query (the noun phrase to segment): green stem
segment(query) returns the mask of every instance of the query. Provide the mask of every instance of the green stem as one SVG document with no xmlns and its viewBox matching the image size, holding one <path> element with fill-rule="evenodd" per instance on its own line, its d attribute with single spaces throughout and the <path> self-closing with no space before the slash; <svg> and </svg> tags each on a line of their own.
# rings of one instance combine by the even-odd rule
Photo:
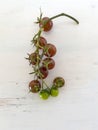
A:
<svg viewBox="0 0 98 130">
<path fill-rule="evenodd" d="M 37 41 L 36 48 L 37 58 L 37 62 L 35 66 L 35 71 L 34 69 L 35 73 L 36 71 L 35 76 L 37 76 L 37 79 L 39 75 L 40 77 L 40 78 L 42 82 L 42 88 L 42 90 L 44 85 L 43 84 L 45 84 L 46 85 L 42 77 L 43 76 L 40 72 L 39 69 L 40 69 L 39 56 L 39 43 L 41 34 L 43 30 L 43 28 L 40 28 L 37 34 L 36 33 Z M 41 62 L 44 55 L 44 53 L 43 51 L 40 57 L 40 62 Z M 34 37 L 35 37 L 35 36 L 34 35 Z"/>
<path fill-rule="evenodd" d="M 43 79 L 43 84 L 45 84 L 45 85 L 49 90 L 50 88 L 49 87 Z"/>
<path fill-rule="evenodd" d="M 32 73 L 28 73 L 31 74 L 35 74 L 37 72 L 30 72 Z"/>
<path fill-rule="evenodd" d="M 65 16 L 73 20 L 78 24 L 79 24 L 79 21 L 75 18 L 69 15 L 64 13 L 61 13 L 57 15 L 50 18 L 50 20 L 52 20 L 59 17 L 64 16 Z"/>
</svg>

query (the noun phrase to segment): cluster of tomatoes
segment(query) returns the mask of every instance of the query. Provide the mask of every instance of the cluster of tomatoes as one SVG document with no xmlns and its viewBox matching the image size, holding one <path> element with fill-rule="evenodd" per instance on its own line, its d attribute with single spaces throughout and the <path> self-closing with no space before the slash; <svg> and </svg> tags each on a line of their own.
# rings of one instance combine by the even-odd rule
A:
<svg viewBox="0 0 98 130">
<path fill-rule="evenodd" d="M 40 97 L 45 100 L 49 98 L 50 95 L 54 97 L 58 96 L 59 92 L 59 90 L 58 89 L 64 86 L 65 82 L 65 80 L 61 77 L 57 76 L 59 77 L 54 78 L 54 79 L 51 86 L 47 85 L 47 84 L 44 79 L 47 78 L 48 74 L 49 74 L 49 70 L 53 69 L 55 66 L 55 62 L 53 58 L 55 55 L 57 51 L 56 46 L 52 44 L 47 42 L 47 40 L 42 36 L 42 32 L 44 31 L 47 32 L 51 30 L 53 26 L 53 24 L 52 19 L 57 17 L 65 15 L 73 19 L 77 22 L 76 19 L 72 18 L 72 17 L 65 14 L 61 14 L 56 16 L 51 18 L 51 19 L 47 17 L 42 18 L 42 16 L 41 14 L 39 19 L 38 17 L 36 24 L 37 22 L 39 25 L 39 30 L 37 34 L 33 37 L 32 43 L 34 44 L 35 50 L 33 53 L 27 55 L 30 57 L 26 58 L 27 59 L 28 59 L 30 64 L 33 68 L 33 72 L 29 74 L 34 74 L 34 80 L 32 80 L 29 84 L 29 88 L 30 92 L 35 93 L 39 93 Z"/>
</svg>

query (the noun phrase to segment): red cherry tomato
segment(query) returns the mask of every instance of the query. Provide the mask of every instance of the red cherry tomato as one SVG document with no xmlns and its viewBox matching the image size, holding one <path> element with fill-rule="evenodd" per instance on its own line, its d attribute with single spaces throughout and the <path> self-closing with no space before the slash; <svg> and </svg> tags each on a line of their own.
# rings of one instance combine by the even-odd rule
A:
<svg viewBox="0 0 98 130">
<path fill-rule="evenodd" d="M 40 77 L 39 75 L 39 78 L 42 78 L 45 79 L 48 75 L 48 71 L 46 67 L 45 66 L 41 66 L 39 69 L 41 74 L 43 75 Z"/>
<path fill-rule="evenodd" d="M 43 17 L 40 23 L 39 24 L 40 27 L 43 27 L 44 31 L 48 32 L 49 31 L 51 30 L 53 26 L 53 22 L 47 17 Z"/>
<path fill-rule="evenodd" d="M 38 59 L 37 60 L 37 56 L 38 58 L 37 53 L 33 52 L 35 53 L 31 53 L 29 56 L 29 58 L 30 64 L 35 65 L 36 65 L 37 61 L 39 63 L 40 62 L 40 58 Z M 40 57 L 40 56 L 39 55 L 39 57 Z"/>
<path fill-rule="evenodd" d="M 41 85 L 39 81 L 37 80 L 32 80 L 29 84 L 30 90 L 31 92 L 36 93 L 40 91 L 41 87 Z"/>
<path fill-rule="evenodd" d="M 43 37 L 40 37 L 39 40 L 39 49 L 41 49 L 47 44 L 47 40 Z M 35 45 L 37 45 L 37 39 L 35 42 Z"/>
<path fill-rule="evenodd" d="M 42 64 L 48 68 L 49 70 L 54 68 L 55 64 L 55 61 L 51 58 L 45 58 L 42 63 Z"/>
<path fill-rule="evenodd" d="M 49 57 L 53 57 L 56 53 L 56 51 L 57 51 L 55 46 L 53 44 L 49 43 L 45 45 L 45 56 Z"/>
</svg>

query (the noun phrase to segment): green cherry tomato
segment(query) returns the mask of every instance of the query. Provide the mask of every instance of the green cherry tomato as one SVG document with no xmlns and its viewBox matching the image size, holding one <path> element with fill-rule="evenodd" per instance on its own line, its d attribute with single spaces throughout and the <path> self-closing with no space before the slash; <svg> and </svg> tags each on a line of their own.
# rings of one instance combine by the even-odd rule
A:
<svg viewBox="0 0 98 130">
<path fill-rule="evenodd" d="M 58 96 L 59 92 L 58 88 L 54 87 L 52 87 L 51 90 L 51 96 L 55 97 Z"/>
<path fill-rule="evenodd" d="M 42 98 L 44 100 L 48 99 L 50 95 L 49 91 L 46 89 L 42 90 L 40 92 L 40 98 Z"/>
<path fill-rule="evenodd" d="M 65 83 L 65 80 L 61 77 L 57 77 L 53 80 L 53 84 L 58 88 L 63 87 Z"/>
</svg>

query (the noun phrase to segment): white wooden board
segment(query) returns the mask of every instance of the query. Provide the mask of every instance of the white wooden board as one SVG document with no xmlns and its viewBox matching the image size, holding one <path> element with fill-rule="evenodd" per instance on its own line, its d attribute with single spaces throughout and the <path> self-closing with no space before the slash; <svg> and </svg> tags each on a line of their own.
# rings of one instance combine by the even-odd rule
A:
<svg viewBox="0 0 98 130">
<path fill-rule="evenodd" d="M 0 130 L 98 130 L 98 1 L 96 0 L 53 0 L 55 1 L 47 0 L 0 0 Z M 47 80 L 48 83 L 52 82 L 53 78 L 57 76 L 63 76 L 66 81 L 66 85 L 60 91 L 60 95 L 56 98 L 49 98 L 49 100 L 44 101 L 40 99 L 38 95 L 28 93 L 28 83 L 33 79 L 31 75 L 27 74 L 32 70 L 28 63 L 23 57 L 26 57 L 28 52 L 31 52 L 32 48 L 30 41 L 35 33 L 37 32 L 38 26 L 33 23 L 36 19 L 39 14 L 39 9 L 41 6 L 44 16 L 50 17 L 56 14 L 63 12 L 70 14 L 77 18 L 81 22 L 77 26 L 72 20 L 63 17 L 56 20 L 54 20 L 54 27 L 52 31 L 48 33 L 42 33 L 47 39 L 50 42 L 56 45 L 57 49 L 57 54 L 54 58 L 56 62 L 56 66 L 54 70 L 51 71 Z"/>
</svg>

